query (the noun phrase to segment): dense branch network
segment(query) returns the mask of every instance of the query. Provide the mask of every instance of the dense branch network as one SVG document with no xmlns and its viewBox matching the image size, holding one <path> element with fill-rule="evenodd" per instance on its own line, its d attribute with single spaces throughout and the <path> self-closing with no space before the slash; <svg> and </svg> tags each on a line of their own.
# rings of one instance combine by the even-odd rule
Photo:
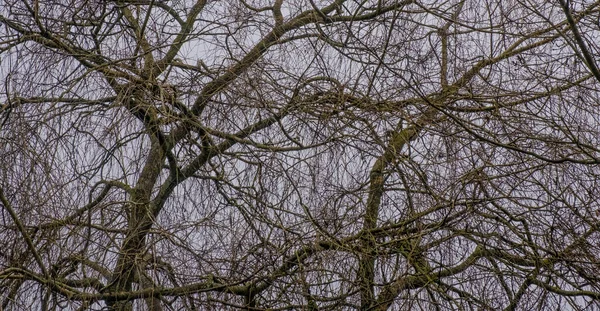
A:
<svg viewBox="0 0 600 311">
<path fill-rule="evenodd" d="M 241 309 L 246 310 L 335 310 L 456 309 L 511 310 L 557 308 L 568 304 L 575 309 L 599 309 L 598 257 L 600 209 L 598 195 L 598 71 L 593 60 L 600 2 L 490 1 L 480 0 L 428 1 L 273 0 L 217 1 L 4 1 L 0 8 L 0 126 L 0 194 L 0 309 L 155 310 Z"/>
</svg>

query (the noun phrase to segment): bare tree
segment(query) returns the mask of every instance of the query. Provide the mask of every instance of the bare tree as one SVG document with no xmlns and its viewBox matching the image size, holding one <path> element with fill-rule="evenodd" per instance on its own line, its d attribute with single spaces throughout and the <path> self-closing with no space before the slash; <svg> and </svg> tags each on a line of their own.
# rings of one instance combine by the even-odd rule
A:
<svg viewBox="0 0 600 311">
<path fill-rule="evenodd" d="M 2 0 L 0 7 L 0 157 L 0 310 L 422 310 L 600 310 L 600 168 L 600 98 L 597 66 L 600 2 L 579 1 L 403 0 L 242 0 L 238 1 L 80 0 Z"/>
</svg>

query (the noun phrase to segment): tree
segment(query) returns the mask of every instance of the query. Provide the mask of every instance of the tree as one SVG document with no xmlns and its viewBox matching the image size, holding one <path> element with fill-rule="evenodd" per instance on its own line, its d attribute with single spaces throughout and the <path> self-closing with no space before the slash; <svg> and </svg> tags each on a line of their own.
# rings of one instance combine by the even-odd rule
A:
<svg viewBox="0 0 600 311">
<path fill-rule="evenodd" d="M 4 86 L 0 94 L 0 207 L 0 287 L 1 309 L 84 310 L 342 310 L 456 310 L 600 309 L 600 220 L 598 75 L 596 66 L 599 2 L 454 0 L 443 1 L 379 0 L 101 1 L 2 0 L 0 11 L 0 74 Z"/>
</svg>

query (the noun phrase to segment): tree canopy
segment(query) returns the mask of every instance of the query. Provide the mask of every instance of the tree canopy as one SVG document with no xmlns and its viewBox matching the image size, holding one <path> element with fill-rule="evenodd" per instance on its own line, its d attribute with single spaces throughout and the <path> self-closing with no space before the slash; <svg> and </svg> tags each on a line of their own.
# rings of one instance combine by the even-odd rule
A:
<svg viewBox="0 0 600 311">
<path fill-rule="evenodd" d="M 172 0 L 0 0 L 0 310 L 600 310 L 600 73 L 596 63 L 600 50 L 600 1 L 484 0 Z"/>
</svg>

